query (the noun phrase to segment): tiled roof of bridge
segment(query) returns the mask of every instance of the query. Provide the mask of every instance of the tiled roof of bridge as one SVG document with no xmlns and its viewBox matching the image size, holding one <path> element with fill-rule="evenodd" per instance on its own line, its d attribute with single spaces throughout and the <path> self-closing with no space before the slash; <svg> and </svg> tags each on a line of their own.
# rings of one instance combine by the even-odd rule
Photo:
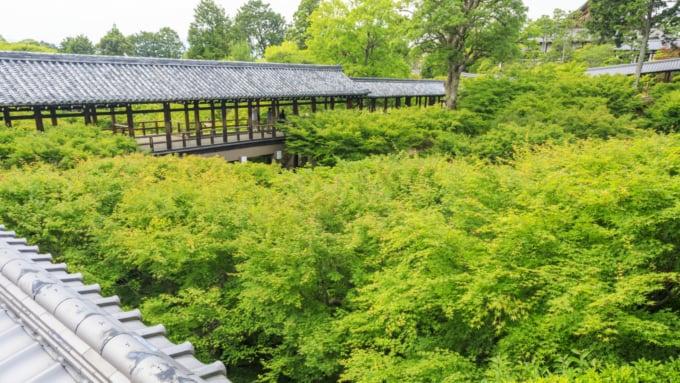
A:
<svg viewBox="0 0 680 383">
<path fill-rule="evenodd" d="M 16 238 L 15 234 L 0 224 L 0 382 L 66 383 L 85 382 L 141 382 L 228 383 L 224 366 L 220 361 L 205 365 L 193 356 L 191 343 L 173 344 L 166 338 L 163 326 L 147 327 L 142 323 L 139 311 L 122 312 L 117 297 L 101 297 L 98 285 L 83 285 L 81 274 L 68 274 L 65 265 L 52 263 L 50 254 L 40 254 L 36 246 L 27 246 L 25 239 Z"/>
<path fill-rule="evenodd" d="M 670 59 L 666 60 L 651 61 L 643 63 L 642 74 L 680 71 L 680 59 Z M 589 68 L 586 72 L 587 74 L 596 75 L 614 75 L 618 74 L 627 75 L 631 75 L 635 74 L 636 64 L 626 64 L 622 65 Z"/>
<path fill-rule="evenodd" d="M 355 77 L 351 79 L 356 82 L 360 88 L 365 88 L 370 92 L 367 97 L 371 98 L 394 97 L 421 96 L 445 96 L 444 80 L 412 79 L 378 78 L 367 78 Z M 476 77 L 477 74 L 463 73 L 461 77 Z"/>
<path fill-rule="evenodd" d="M 0 106 L 25 106 L 102 104 L 243 99 L 362 95 L 368 93 L 344 75 L 340 66 L 256 63 L 128 57 L 96 56 L 17 52 L 0 52 Z"/>
</svg>

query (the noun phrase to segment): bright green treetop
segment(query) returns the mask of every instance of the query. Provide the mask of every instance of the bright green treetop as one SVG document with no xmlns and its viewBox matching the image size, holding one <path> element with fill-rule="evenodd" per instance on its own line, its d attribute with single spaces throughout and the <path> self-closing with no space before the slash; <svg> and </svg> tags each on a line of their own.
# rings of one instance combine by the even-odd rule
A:
<svg viewBox="0 0 680 383">
<path fill-rule="evenodd" d="M 235 19 L 235 26 L 242 38 L 246 40 L 250 45 L 253 52 L 257 57 L 263 57 L 267 47 L 273 45 L 279 45 L 283 42 L 285 34 L 285 20 L 283 16 L 275 12 L 271 9 L 269 4 L 265 4 L 260 0 L 250 0 L 239 9 Z"/>
<path fill-rule="evenodd" d="M 232 23 L 230 19 L 226 14 L 224 9 L 218 5 L 212 0 L 201 0 L 194 12 L 194 20 L 190 25 L 188 36 L 189 48 L 187 52 L 187 58 L 197 59 L 220 60 L 228 56 L 230 52 L 230 46 Z"/>
<path fill-rule="evenodd" d="M 309 49 L 321 62 L 331 64 L 342 63 L 345 72 L 352 76 L 395 77 L 407 77 L 410 70 L 405 58 L 407 54 L 407 42 L 404 31 L 406 18 L 398 13 L 396 3 L 391 0 L 356 0 L 349 2 L 338 0 L 329 0 L 322 3 L 319 8 L 310 16 L 311 24 L 307 31 L 311 37 L 306 42 Z"/>
<path fill-rule="evenodd" d="M 500 60 L 510 56 L 516 46 L 517 37 L 525 18 L 526 9 L 521 0 L 417 0 L 412 4 L 416 10 L 413 17 L 413 30 L 417 43 L 422 50 L 434 56 L 435 60 L 446 64 L 448 75 L 445 83 L 447 108 L 456 109 L 460 77 L 463 72 L 481 58 L 490 57 Z"/>
<path fill-rule="evenodd" d="M 98 52 L 103 55 L 120 56 L 127 55 L 132 53 L 132 48 L 127 39 L 118 28 L 114 24 L 111 30 L 107 34 L 102 37 L 97 45 Z"/>
<path fill-rule="evenodd" d="M 64 53 L 81 54 L 95 54 L 95 48 L 93 44 L 88 37 L 82 34 L 72 37 L 68 37 L 62 40 L 59 51 Z"/>
<path fill-rule="evenodd" d="M 132 47 L 132 52 L 134 56 L 149 57 L 172 58 L 181 58 L 184 52 L 184 46 L 177 32 L 168 27 L 164 27 L 157 32 L 142 32 L 129 36 L 129 41 Z"/>
</svg>

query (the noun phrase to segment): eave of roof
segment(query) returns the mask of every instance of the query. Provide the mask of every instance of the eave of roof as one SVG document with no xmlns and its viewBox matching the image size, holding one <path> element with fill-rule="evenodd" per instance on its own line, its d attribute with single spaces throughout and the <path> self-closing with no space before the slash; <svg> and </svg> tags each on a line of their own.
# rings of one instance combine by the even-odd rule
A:
<svg viewBox="0 0 680 383">
<path fill-rule="evenodd" d="M 642 74 L 680 71 L 680 59 L 670 59 L 668 60 L 664 60 L 652 61 L 643 63 Z M 593 75 L 614 75 L 618 74 L 625 75 L 631 75 L 635 74 L 636 68 L 636 64 L 625 64 L 621 65 L 588 68 L 585 73 Z"/>
<path fill-rule="evenodd" d="M 63 382 L 102 381 L 187 382 L 228 383 L 223 365 L 220 361 L 207 365 L 200 362 L 193 356 L 193 347 L 188 343 L 177 345 L 166 339 L 164 326 L 147 327 L 142 323 L 139 311 L 122 312 L 117 297 L 101 297 L 98 285 L 83 286 L 81 274 L 67 274 L 65 265 L 52 263 L 50 254 L 40 254 L 36 246 L 26 246 L 26 239 L 20 239 L 0 225 L 0 323 L 7 331 L 0 331 L 0 342 L 3 350 L 13 350 L 13 355 L 0 359 L 0 382 L 26 381 L 29 377 L 35 381 Z M 39 365 L 50 369 L 51 375 L 42 378 Z M 26 371 L 26 366 L 34 366 L 33 371 Z"/>
<path fill-rule="evenodd" d="M 374 78 L 353 77 L 352 80 L 358 84 L 367 88 L 369 92 L 367 98 L 400 97 L 416 97 L 421 96 L 430 97 L 445 96 L 444 82 L 441 80 L 417 79 Z"/>
</svg>

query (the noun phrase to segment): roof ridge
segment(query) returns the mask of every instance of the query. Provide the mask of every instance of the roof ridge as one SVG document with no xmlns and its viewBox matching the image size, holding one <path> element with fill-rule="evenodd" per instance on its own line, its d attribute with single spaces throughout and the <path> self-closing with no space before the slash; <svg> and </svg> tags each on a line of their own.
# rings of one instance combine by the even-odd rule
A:
<svg viewBox="0 0 680 383">
<path fill-rule="evenodd" d="M 306 64 L 256 62 L 191 59 L 158 58 L 152 57 L 128 56 L 114 56 L 36 52 L 14 51 L 0 51 L 0 60 L 17 60 L 38 61 L 61 62 L 72 62 L 83 64 L 104 64 L 164 66 L 206 67 L 204 66 L 221 67 L 285 68 L 296 69 L 310 69 L 336 71 L 342 71 L 342 65 Z"/>
</svg>

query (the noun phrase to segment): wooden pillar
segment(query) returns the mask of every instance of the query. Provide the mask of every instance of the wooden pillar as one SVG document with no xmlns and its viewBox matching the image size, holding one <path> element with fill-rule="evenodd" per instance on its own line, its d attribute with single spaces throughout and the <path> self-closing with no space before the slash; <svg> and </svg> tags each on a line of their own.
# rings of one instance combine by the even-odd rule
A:
<svg viewBox="0 0 680 383">
<path fill-rule="evenodd" d="M 405 99 L 405 105 L 408 107 L 410 107 L 412 103 L 411 100 L 411 96 L 407 96 Z"/>
<path fill-rule="evenodd" d="M 376 110 L 376 99 L 374 98 L 373 97 L 370 101 L 370 105 L 369 109 L 371 112 L 375 112 Z"/>
<path fill-rule="evenodd" d="M 184 103 L 184 113 L 185 127 L 185 131 L 188 132 L 190 131 L 191 126 L 189 110 L 189 102 L 187 101 L 185 102 Z"/>
<path fill-rule="evenodd" d="M 323 102 L 324 106 L 324 110 L 328 110 L 329 106 L 329 102 L 328 97 L 324 97 L 324 101 Z"/>
<path fill-rule="evenodd" d="M 335 98 L 333 97 L 331 97 L 330 102 L 330 109 L 333 110 L 335 109 Z"/>
<path fill-rule="evenodd" d="M 54 107 L 50 107 L 50 114 L 51 122 L 52 126 L 57 126 L 58 124 L 56 112 L 56 108 Z"/>
<path fill-rule="evenodd" d="M 311 100 L 311 107 L 312 113 L 315 113 L 317 110 L 316 97 L 312 97 Z"/>
<path fill-rule="evenodd" d="M 234 115 L 235 125 L 238 129 L 240 127 L 239 114 L 239 101 L 240 100 L 236 99 L 234 101 L 235 106 L 234 111 Z"/>
<path fill-rule="evenodd" d="M 91 123 L 91 119 L 90 115 L 89 106 L 86 105 L 83 107 L 83 111 L 84 121 L 86 125 L 90 125 Z"/>
<path fill-rule="evenodd" d="M 210 113 L 212 126 L 215 127 L 216 118 L 215 109 L 215 104 L 214 100 L 211 100 L 210 103 Z"/>
<path fill-rule="evenodd" d="M 117 122 L 116 121 L 115 107 L 110 107 L 109 109 L 111 121 L 111 127 L 114 132 L 116 131 L 116 126 L 115 126 Z"/>
<path fill-rule="evenodd" d="M 401 97 L 396 97 L 395 100 L 395 108 L 397 108 L 397 109 L 401 107 Z"/>
<path fill-rule="evenodd" d="M 298 116 L 299 114 L 299 110 L 298 99 L 293 99 L 293 115 Z"/>
<path fill-rule="evenodd" d="M 98 117 L 96 107 L 94 104 L 91 108 L 92 123 L 95 125 L 98 125 Z"/>
<path fill-rule="evenodd" d="M 132 105 L 127 103 L 126 108 L 126 114 L 127 124 L 130 138 L 131 137 L 135 137 L 134 126 L 134 121 L 133 116 Z"/>
<path fill-rule="evenodd" d="M 221 120 L 222 128 L 223 142 L 226 143 L 227 141 L 227 113 L 226 102 L 225 100 L 221 100 L 220 106 L 221 112 Z"/>
<path fill-rule="evenodd" d="M 197 146 L 201 146 L 201 130 L 200 113 L 200 109 L 199 101 L 194 101 L 194 123 L 196 131 L 196 138 L 195 136 Z"/>
<path fill-rule="evenodd" d="M 248 134 L 249 140 L 253 140 L 253 126 L 255 122 L 254 123 L 253 116 L 253 104 L 252 100 L 248 100 L 247 106 L 248 116 L 248 124 L 247 122 L 248 128 Z"/>
<path fill-rule="evenodd" d="M 42 117 L 41 107 L 35 107 L 34 110 L 34 116 L 36 124 L 36 127 L 38 131 L 44 131 L 44 127 Z"/>
<path fill-rule="evenodd" d="M 3 108 L 3 117 L 5 125 L 5 126 L 10 127 L 12 126 L 11 121 L 11 116 L 8 108 Z"/>
<path fill-rule="evenodd" d="M 359 102 L 359 109 L 362 110 L 363 110 L 364 106 L 364 98 L 360 98 L 358 104 Z"/>
<path fill-rule="evenodd" d="M 388 107 L 388 102 L 389 100 L 386 96 L 384 99 L 384 103 L 383 112 L 386 113 L 387 113 Z"/>
<path fill-rule="evenodd" d="M 353 105 L 351 97 L 347 97 L 346 100 L 346 106 L 347 110 L 349 110 L 353 108 Z"/>
<path fill-rule="evenodd" d="M 170 103 L 166 101 L 163 105 L 164 122 L 165 126 L 166 146 L 167 150 L 172 150 L 172 117 L 170 107 Z"/>
</svg>

